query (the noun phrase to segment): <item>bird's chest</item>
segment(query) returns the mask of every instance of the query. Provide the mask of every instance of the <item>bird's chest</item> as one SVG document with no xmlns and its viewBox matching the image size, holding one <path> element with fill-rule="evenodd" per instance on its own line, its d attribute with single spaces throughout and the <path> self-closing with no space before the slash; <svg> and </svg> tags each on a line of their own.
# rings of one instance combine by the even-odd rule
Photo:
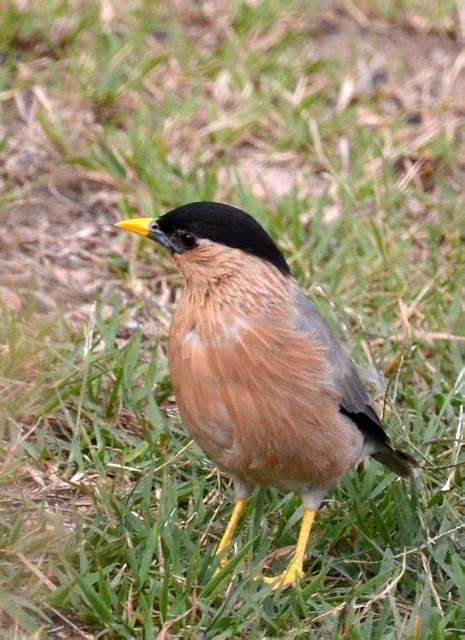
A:
<svg viewBox="0 0 465 640">
<path fill-rule="evenodd" d="M 225 384 L 225 379 L 230 377 L 236 367 L 237 359 L 234 355 L 240 344 L 241 320 L 232 316 L 214 317 L 187 318 L 182 315 L 172 323 L 168 345 L 169 365 L 177 404 L 184 422 L 189 429 L 192 436 L 207 453 L 220 464 L 225 451 L 233 446 L 234 433 L 234 419 L 231 414 L 231 409 Z"/>
<path fill-rule="evenodd" d="M 193 315 L 182 315 L 173 322 L 169 343 L 169 359 L 174 389 L 180 413 L 193 438 L 221 467 L 248 482 L 290 487 L 305 482 L 316 485 L 325 468 L 333 468 L 335 476 L 340 475 L 340 466 L 347 467 L 346 461 L 339 461 L 332 453 L 332 441 L 344 439 L 344 426 L 340 422 L 337 400 L 329 382 L 324 350 L 308 342 L 304 334 L 294 331 L 285 317 L 257 315 L 241 316 L 206 317 L 195 320 Z"/>
</svg>

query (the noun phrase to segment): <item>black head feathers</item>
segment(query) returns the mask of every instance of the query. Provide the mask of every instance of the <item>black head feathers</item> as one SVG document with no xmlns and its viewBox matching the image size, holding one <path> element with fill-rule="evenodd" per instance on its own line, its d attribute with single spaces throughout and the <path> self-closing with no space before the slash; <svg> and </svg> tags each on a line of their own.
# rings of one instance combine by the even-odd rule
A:
<svg viewBox="0 0 465 640">
<path fill-rule="evenodd" d="M 290 275 L 290 270 L 283 255 L 271 237 L 254 218 L 240 209 L 226 204 L 211 202 L 197 202 L 184 205 L 169 212 L 157 219 L 159 229 L 169 237 L 180 233 L 191 234 L 198 240 L 205 239 L 250 253 L 271 263 L 285 275 Z"/>
</svg>

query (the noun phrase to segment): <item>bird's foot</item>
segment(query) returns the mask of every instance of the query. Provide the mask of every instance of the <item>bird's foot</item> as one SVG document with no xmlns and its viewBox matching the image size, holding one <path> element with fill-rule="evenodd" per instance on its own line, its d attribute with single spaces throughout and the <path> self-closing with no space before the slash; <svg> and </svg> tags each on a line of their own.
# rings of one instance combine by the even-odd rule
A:
<svg viewBox="0 0 465 640">
<path fill-rule="evenodd" d="M 214 572 L 214 577 L 217 576 L 227 563 L 229 562 L 230 558 L 228 555 L 224 555 L 221 557 L 217 557 L 221 554 L 217 553 L 215 556 L 216 560 L 218 566 L 216 568 Z"/>
<path fill-rule="evenodd" d="M 305 575 L 302 569 L 298 564 L 291 562 L 291 563 L 284 572 L 276 576 L 268 577 L 263 577 L 265 584 L 269 585 L 274 589 L 281 589 L 296 586 Z"/>
</svg>

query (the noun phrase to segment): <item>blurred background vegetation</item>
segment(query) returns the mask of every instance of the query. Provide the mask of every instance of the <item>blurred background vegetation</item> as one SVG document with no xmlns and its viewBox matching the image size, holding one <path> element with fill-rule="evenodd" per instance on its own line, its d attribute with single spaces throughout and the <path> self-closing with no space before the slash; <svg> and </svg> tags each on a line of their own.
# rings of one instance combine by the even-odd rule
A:
<svg viewBox="0 0 465 640">
<path fill-rule="evenodd" d="M 465 240 L 465 12 L 462 1 L 438 0 L 230 1 L 6 0 L 0 1 L 0 635 L 5 638 L 380 638 L 465 638 L 464 497 L 463 453 Z M 212 554 L 230 511 L 232 492 L 228 482 L 190 441 L 177 416 L 166 364 L 165 338 L 182 283 L 165 255 L 151 244 L 114 232 L 113 222 L 131 215 L 154 216 L 182 203 L 203 198 L 225 201 L 248 210 L 268 229 L 282 247 L 300 284 L 306 288 L 353 355 L 377 379 L 385 375 L 387 386 L 376 393 L 394 441 L 421 460 L 423 471 L 409 485 L 369 460 L 362 472 L 350 474 L 322 506 L 309 546 L 305 579 L 296 590 L 272 594 L 253 574 L 278 569 L 295 540 L 301 509 L 298 497 L 262 490 L 256 492 L 237 535 L 234 559 L 215 577 Z"/>
</svg>

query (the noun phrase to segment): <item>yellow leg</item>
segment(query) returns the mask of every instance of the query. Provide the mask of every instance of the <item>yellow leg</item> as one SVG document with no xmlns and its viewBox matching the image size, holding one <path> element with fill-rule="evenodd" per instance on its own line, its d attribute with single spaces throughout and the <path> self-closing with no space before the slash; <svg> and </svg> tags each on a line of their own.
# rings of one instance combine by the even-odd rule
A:
<svg viewBox="0 0 465 640">
<path fill-rule="evenodd" d="M 286 587 L 295 585 L 304 575 L 303 568 L 303 562 L 309 536 L 316 512 L 315 510 L 309 509 L 304 509 L 303 517 L 300 530 L 295 552 L 293 557 L 285 571 L 277 576 L 271 577 L 264 577 L 265 583 L 271 585 L 273 589 Z"/>
<path fill-rule="evenodd" d="M 221 554 L 230 543 L 240 518 L 245 508 L 247 503 L 247 499 L 240 499 L 236 501 L 234 507 L 227 526 L 216 551 L 217 556 Z M 225 557 L 220 559 L 220 565 L 224 565 L 227 561 Z"/>
</svg>

